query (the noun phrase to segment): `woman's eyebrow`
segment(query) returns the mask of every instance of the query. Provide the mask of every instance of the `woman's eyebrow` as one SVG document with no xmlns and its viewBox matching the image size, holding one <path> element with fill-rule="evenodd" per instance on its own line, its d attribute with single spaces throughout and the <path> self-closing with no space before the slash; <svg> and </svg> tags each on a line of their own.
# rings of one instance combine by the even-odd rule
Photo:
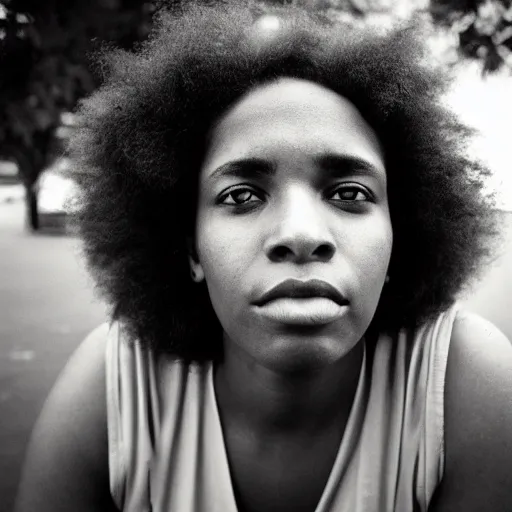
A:
<svg viewBox="0 0 512 512">
<path fill-rule="evenodd" d="M 266 160 L 257 158 L 247 158 L 230 161 L 218 167 L 209 175 L 208 180 L 215 180 L 224 177 L 233 177 L 249 179 L 250 178 L 254 178 L 255 176 L 268 177 L 275 175 L 277 169 L 272 163 Z"/>
<path fill-rule="evenodd" d="M 320 168 L 326 172 L 329 178 L 343 177 L 350 174 L 363 175 L 370 175 L 377 179 L 386 179 L 385 171 L 379 167 L 375 166 L 366 160 L 353 155 L 329 153 L 327 154 L 323 154 L 314 158 L 315 161 Z"/>
</svg>

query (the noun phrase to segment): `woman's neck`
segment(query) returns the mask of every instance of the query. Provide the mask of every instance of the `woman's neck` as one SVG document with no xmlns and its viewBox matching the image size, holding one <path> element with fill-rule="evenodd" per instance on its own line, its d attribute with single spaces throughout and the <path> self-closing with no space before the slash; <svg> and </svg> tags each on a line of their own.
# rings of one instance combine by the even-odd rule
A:
<svg viewBox="0 0 512 512">
<path fill-rule="evenodd" d="M 360 374 L 363 355 L 363 343 L 361 340 L 349 353 L 340 360 L 316 371 L 295 373 L 286 373 L 267 368 L 246 355 L 229 347 L 225 347 L 224 358 L 215 369 L 214 380 L 217 403 L 223 424 L 228 424 L 262 438 L 281 437 L 311 438 L 346 422 L 350 413 Z"/>
</svg>

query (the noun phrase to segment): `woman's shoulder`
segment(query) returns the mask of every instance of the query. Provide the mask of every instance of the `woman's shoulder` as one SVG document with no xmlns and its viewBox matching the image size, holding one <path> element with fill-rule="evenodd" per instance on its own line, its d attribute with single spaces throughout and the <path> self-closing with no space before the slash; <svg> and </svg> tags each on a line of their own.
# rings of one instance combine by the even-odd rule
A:
<svg viewBox="0 0 512 512">
<path fill-rule="evenodd" d="M 61 372 L 49 395 L 33 430 L 26 456 L 18 493 L 17 511 L 65 509 L 71 503 L 77 504 L 75 510 L 86 511 L 98 509 L 107 510 L 113 509 L 109 491 L 107 430 L 105 396 L 105 351 L 109 325 L 103 324 L 89 333 L 74 352 Z"/>
<path fill-rule="evenodd" d="M 460 308 L 457 313 L 453 324 L 448 361 L 446 379 L 448 399 L 447 408 L 455 407 L 459 404 L 477 410 L 484 407 L 494 408 L 498 406 L 507 404 L 512 413 L 511 403 L 512 377 L 512 342 L 494 324 L 473 312 Z M 457 403 L 452 403 L 455 398 Z"/>
<path fill-rule="evenodd" d="M 512 474 L 510 470 L 512 458 L 512 344 L 496 326 L 478 315 L 461 308 L 457 312 L 452 331 L 446 372 L 445 393 L 445 468 L 444 477 L 438 493 L 435 511 L 462 510 L 468 512 L 480 510 L 512 510 Z"/>
<path fill-rule="evenodd" d="M 42 416 L 39 420 L 54 425 L 56 429 L 76 434 L 77 446 L 81 450 L 88 460 L 104 461 L 106 441 L 105 373 L 105 352 L 109 329 L 109 324 L 104 323 L 90 331 L 80 343 L 68 360 L 58 377 L 43 407 Z"/>
</svg>

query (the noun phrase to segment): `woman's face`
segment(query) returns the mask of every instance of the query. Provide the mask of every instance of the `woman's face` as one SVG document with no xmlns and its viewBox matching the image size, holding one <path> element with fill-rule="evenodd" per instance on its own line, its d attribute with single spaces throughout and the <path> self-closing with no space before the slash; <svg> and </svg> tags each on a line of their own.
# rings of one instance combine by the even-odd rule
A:
<svg viewBox="0 0 512 512">
<path fill-rule="evenodd" d="M 274 370 L 290 370 L 307 367 L 317 368 L 337 361 L 350 351 L 364 335 L 376 310 L 388 267 L 392 245 L 392 231 L 388 206 L 383 152 L 375 133 L 350 101 L 319 85 L 305 80 L 284 78 L 252 90 L 226 111 L 214 126 L 200 173 L 195 246 L 196 257 L 190 256 L 190 262 L 198 277 L 205 279 L 213 307 L 223 328 L 225 349 L 232 350 Z M 304 282 L 314 279 L 330 284 L 344 299 L 320 297 L 321 291 L 309 290 L 311 297 L 278 298 L 261 305 L 262 295 L 288 278 Z"/>
</svg>

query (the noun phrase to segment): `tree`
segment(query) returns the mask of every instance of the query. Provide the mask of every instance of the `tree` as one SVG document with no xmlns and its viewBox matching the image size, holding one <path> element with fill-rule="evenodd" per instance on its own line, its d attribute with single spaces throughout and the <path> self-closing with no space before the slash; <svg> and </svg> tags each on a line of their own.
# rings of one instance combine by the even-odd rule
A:
<svg viewBox="0 0 512 512">
<path fill-rule="evenodd" d="M 430 0 L 430 12 L 435 23 L 448 28 L 455 32 L 458 42 L 458 48 L 462 57 L 473 59 L 479 59 L 483 64 L 482 70 L 483 74 L 497 71 L 505 67 L 512 69 L 512 0 Z"/>
<path fill-rule="evenodd" d="M 36 195 L 34 185 L 41 171 L 53 157 L 54 135 L 60 124 L 62 113 L 72 110 L 79 99 L 97 87 L 100 77 L 94 73 L 88 59 L 91 52 L 98 49 L 103 42 L 110 42 L 126 49 L 145 38 L 150 29 L 152 14 L 159 6 L 148 2 L 121 0 L 80 0 L 72 2 L 65 0 L 0 0 L 0 157 L 13 160 L 18 166 L 20 177 L 26 188 L 28 216 L 32 229 L 38 228 Z"/>
</svg>

